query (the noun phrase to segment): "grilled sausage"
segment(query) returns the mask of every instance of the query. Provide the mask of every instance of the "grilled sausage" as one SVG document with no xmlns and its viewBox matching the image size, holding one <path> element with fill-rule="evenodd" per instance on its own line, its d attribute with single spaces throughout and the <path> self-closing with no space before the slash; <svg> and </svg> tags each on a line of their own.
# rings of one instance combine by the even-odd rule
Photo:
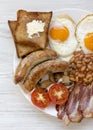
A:
<svg viewBox="0 0 93 130">
<path fill-rule="evenodd" d="M 31 91 L 36 85 L 39 80 L 46 74 L 50 72 L 52 72 L 53 73 L 66 71 L 66 70 L 68 66 L 69 65 L 65 62 L 57 60 L 49 60 L 51 61 L 47 61 L 40 64 L 33 68 L 27 78 L 23 85 L 28 91 Z"/>
<path fill-rule="evenodd" d="M 41 50 L 34 52 L 30 54 L 22 60 L 21 61 L 16 70 L 14 79 L 15 83 L 18 83 L 23 80 L 27 73 L 28 71 L 29 73 L 29 69 L 30 70 L 36 65 L 44 61 L 47 61 L 48 60 L 57 58 L 57 53 L 54 51 L 50 49 L 44 49 L 46 50 Z"/>
</svg>

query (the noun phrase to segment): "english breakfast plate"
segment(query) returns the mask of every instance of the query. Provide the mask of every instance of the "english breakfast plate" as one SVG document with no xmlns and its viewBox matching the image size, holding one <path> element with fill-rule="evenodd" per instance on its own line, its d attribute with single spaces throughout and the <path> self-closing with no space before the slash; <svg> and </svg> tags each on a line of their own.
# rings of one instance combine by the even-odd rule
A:
<svg viewBox="0 0 93 130">
<path fill-rule="evenodd" d="M 62 9 L 53 11 L 53 17 L 52 15 L 53 19 L 56 15 L 65 14 L 67 14 L 72 17 L 72 18 L 76 23 L 76 25 L 79 21 L 81 19 L 88 14 L 91 14 L 91 12 L 85 10 L 79 9 L 73 9 L 67 8 L 69 9 Z M 57 112 L 54 105 L 53 104 L 48 107 L 44 109 L 41 109 L 37 108 L 40 110 L 52 116 L 57 117 Z M 18 87 L 20 88 L 20 90 L 25 97 L 31 104 L 32 105 L 33 105 L 31 101 L 31 95 L 27 93 L 26 92 L 22 87 Z M 20 60 L 20 59 L 17 58 L 16 51 L 14 54 L 14 73 L 15 71 L 17 66 Z"/>
</svg>

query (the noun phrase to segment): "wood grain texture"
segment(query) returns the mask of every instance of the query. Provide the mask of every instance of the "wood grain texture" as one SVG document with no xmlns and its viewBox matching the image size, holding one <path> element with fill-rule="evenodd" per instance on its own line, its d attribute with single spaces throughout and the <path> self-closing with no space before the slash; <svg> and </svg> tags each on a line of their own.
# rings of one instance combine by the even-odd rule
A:
<svg viewBox="0 0 93 130">
<path fill-rule="evenodd" d="M 0 130 L 80 130 L 78 129 L 85 130 L 91 130 L 93 127 L 93 121 L 92 119 L 85 121 L 82 122 L 82 126 L 81 124 L 75 125 L 71 125 L 67 128 L 62 122 L 55 118 L 47 115 L 41 112 L 35 108 L 31 106 L 31 105 L 24 97 L 19 90 L 20 89 L 16 87 L 13 82 L 13 66 L 14 50 L 14 46 L 7 22 L 8 19 L 15 19 L 16 17 L 16 11 L 19 9 L 24 9 L 36 11 L 37 10 L 52 10 L 64 8 L 81 8 L 87 10 L 89 10 L 93 12 L 93 1 L 91 0 L 43 0 L 0 0 L 0 48 Z"/>
</svg>

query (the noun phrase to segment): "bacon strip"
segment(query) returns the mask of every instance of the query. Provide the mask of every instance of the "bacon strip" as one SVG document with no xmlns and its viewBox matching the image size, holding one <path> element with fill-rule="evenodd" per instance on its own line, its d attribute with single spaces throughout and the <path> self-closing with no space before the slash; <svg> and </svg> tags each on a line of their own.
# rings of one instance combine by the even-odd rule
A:
<svg viewBox="0 0 93 130">
<path fill-rule="evenodd" d="M 69 125 L 70 121 L 67 114 L 65 110 L 65 105 L 63 106 L 59 106 L 59 110 L 57 115 L 59 119 L 60 119 L 67 125 Z"/>
<path fill-rule="evenodd" d="M 88 118 L 92 118 L 93 116 L 93 82 L 92 84 L 87 86 L 83 88 L 83 92 L 82 95 L 83 93 L 80 103 L 80 108 L 79 108 L 82 112 L 83 113 L 83 117 Z"/>
<path fill-rule="evenodd" d="M 80 122 L 81 121 L 83 117 L 81 111 L 79 109 L 79 104 L 81 97 L 81 86 L 78 84 L 76 84 L 71 93 L 69 97 L 69 99 L 67 103 L 66 110 L 66 111 L 71 122 Z"/>
<path fill-rule="evenodd" d="M 64 124 L 69 124 L 70 120 L 72 122 L 79 122 L 84 118 L 93 118 L 93 81 L 91 84 L 87 86 L 88 85 L 82 85 L 76 84 L 74 88 L 72 90 L 70 94 L 68 102 L 63 106 L 60 106 L 59 109 L 58 114 L 58 118 L 64 121 L 66 123 Z"/>
</svg>

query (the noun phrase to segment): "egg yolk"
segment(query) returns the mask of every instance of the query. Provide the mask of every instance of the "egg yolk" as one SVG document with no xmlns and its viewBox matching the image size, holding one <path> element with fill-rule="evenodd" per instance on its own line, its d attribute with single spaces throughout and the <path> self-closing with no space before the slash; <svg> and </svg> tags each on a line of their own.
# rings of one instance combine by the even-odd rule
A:
<svg viewBox="0 0 93 130">
<path fill-rule="evenodd" d="M 89 33 L 85 36 L 84 41 L 86 48 L 90 50 L 91 51 L 93 51 L 93 33 Z"/>
<path fill-rule="evenodd" d="M 64 27 L 54 27 L 50 29 L 50 35 L 53 40 L 59 40 L 63 42 L 67 39 L 69 35 L 69 31 L 67 27 L 63 26 Z"/>
</svg>

